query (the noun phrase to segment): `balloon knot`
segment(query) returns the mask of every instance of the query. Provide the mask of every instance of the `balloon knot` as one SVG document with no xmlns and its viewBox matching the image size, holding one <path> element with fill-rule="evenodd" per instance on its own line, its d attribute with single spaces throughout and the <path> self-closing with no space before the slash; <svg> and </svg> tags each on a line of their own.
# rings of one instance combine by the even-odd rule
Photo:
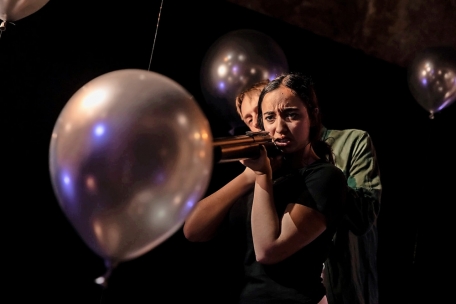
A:
<svg viewBox="0 0 456 304">
<path fill-rule="evenodd" d="M 105 263 L 105 265 L 107 269 L 105 274 L 95 279 L 95 283 L 104 287 L 105 289 L 107 286 L 108 280 L 112 273 L 112 272 L 117 265 L 117 263 L 113 263 L 110 261 L 106 260 Z"/>
<path fill-rule="evenodd" d="M 95 283 L 102 286 L 106 288 L 107 286 L 107 277 L 105 276 L 101 276 L 95 279 Z"/>
<path fill-rule="evenodd" d="M 8 21 L 2 21 L 0 24 L 0 31 L 5 31 L 6 29 L 6 24 L 9 23 L 13 25 L 17 25 L 15 23 Z"/>
</svg>

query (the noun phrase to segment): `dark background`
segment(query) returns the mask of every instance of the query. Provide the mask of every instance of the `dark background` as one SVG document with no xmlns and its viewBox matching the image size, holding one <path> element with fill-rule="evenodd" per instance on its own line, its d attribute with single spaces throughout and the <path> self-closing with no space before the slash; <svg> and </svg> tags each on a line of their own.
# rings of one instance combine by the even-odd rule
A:
<svg viewBox="0 0 456 304">
<path fill-rule="evenodd" d="M 94 283 L 94 279 L 105 272 L 103 261 L 86 246 L 62 213 L 51 187 L 48 164 L 50 136 L 59 113 L 73 94 L 87 82 L 107 72 L 129 68 L 149 69 L 169 77 L 187 89 L 197 100 L 209 120 L 214 137 L 228 136 L 228 126 L 214 116 L 202 95 L 199 78 L 203 57 L 214 41 L 224 34 L 237 29 L 255 29 L 268 35 L 278 43 L 287 57 L 290 70 L 307 72 L 313 75 L 316 82 L 325 125 L 330 128 L 357 128 L 369 131 L 377 150 L 384 190 L 379 220 L 379 252 L 380 300 L 382 304 L 443 300 L 450 291 L 453 248 L 452 208 L 455 202 L 454 181 L 453 131 L 456 107 L 450 106 L 437 113 L 432 121 L 408 90 L 406 69 L 366 55 L 360 51 L 224 1 L 164 1 L 158 23 L 161 1 L 131 1 L 127 3 L 108 1 L 51 0 L 47 5 L 32 15 L 8 25 L 0 38 L 0 95 L 3 136 L 3 206 L 4 230 L 3 254 L 3 297 L 11 302 L 28 302 L 42 300 L 48 303 L 167 303 L 183 301 L 202 303 L 222 303 L 229 297 L 232 280 L 222 244 L 189 244 L 179 231 L 162 244 L 137 259 L 120 264 L 115 270 L 106 289 Z M 215 190 L 233 177 L 241 168 L 236 164 L 215 166 L 207 194 Z"/>
</svg>

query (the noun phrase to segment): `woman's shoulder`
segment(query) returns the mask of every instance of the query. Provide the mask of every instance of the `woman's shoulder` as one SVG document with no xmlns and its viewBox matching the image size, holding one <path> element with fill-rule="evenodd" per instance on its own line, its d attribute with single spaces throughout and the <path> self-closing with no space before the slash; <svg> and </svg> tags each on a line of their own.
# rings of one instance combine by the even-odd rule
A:
<svg viewBox="0 0 456 304">
<path fill-rule="evenodd" d="M 341 171 L 340 169 L 333 164 L 322 159 L 318 159 L 320 160 L 317 160 L 307 166 L 302 169 L 307 170 L 321 170 L 336 171 Z"/>
<path fill-rule="evenodd" d="M 322 160 L 318 160 L 303 168 L 299 171 L 301 175 L 316 174 L 324 176 L 334 176 L 345 180 L 345 176 L 342 170 L 333 164 Z"/>
</svg>

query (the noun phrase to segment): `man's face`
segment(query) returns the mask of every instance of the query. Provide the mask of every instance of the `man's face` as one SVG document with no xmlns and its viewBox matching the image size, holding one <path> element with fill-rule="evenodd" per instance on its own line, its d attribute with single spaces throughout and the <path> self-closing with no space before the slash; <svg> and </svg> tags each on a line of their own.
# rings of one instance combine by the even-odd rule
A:
<svg viewBox="0 0 456 304">
<path fill-rule="evenodd" d="M 241 106 L 242 119 L 252 132 L 257 132 L 261 131 L 258 127 L 257 119 L 258 117 L 258 103 L 259 93 L 253 92 L 255 93 L 247 94 L 245 95 L 243 100 Z"/>
</svg>

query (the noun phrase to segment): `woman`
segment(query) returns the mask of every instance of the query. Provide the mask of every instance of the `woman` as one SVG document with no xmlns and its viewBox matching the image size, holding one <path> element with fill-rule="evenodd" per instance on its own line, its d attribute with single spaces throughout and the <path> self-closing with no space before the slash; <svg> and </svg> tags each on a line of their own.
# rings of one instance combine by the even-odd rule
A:
<svg viewBox="0 0 456 304">
<path fill-rule="evenodd" d="M 184 225 L 184 234 L 190 241 L 205 241 L 214 236 L 219 227 L 223 227 L 222 223 L 226 222 L 229 236 L 235 253 L 243 267 L 244 278 L 242 282 L 238 303 L 303 303 L 316 304 L 324 297 L 325 291 L 321 277 L 322 266 L 329 252 L 332 238 L 342 214 L 347 188 L 345 178 L 341 170 L 334 166 L 331 148 L 321 140 L 321 120 L 311 78 L 297 73 L 290 73 L 278 77 L 265 86 L 260 95 L 258 106 L 258 124 L 262 130 L 269 132 L 276 144 L 282 151 L 282 163 L 279 169 L 273 172 L 265 149 L 263 149 L 260 158 L 240 161 L 252 172 L 248 180 L 255 179 L 254 187 L 239 199 L 218 206 L 213 203 L 209 206 L 204 199 L 198 204 Z M 225 191 L 245 192 L 249 184 L 238 181 L 238 185 L 233 185 Z"/>
</svg>

